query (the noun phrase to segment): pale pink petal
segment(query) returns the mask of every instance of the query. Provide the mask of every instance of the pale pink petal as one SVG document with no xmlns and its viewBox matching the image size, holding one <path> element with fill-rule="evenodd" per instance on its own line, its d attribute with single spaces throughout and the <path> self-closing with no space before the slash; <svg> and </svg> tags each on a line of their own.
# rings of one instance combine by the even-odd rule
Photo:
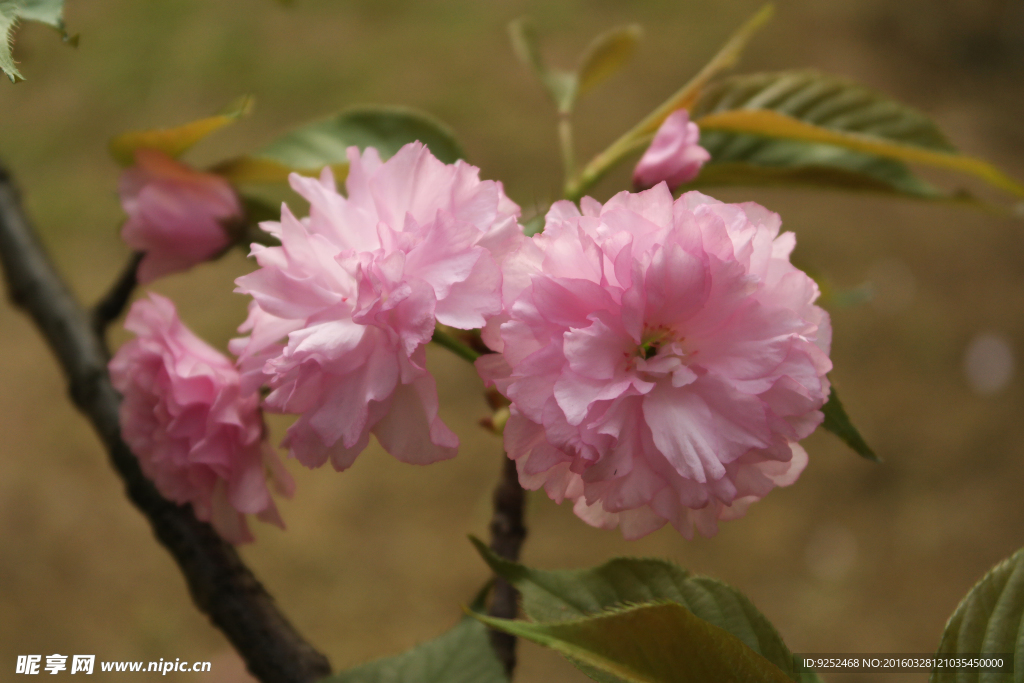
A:
<svg viewBox="0 0 1024 683">
<path fill-rule="evenodd" d="M 427 464 L 455 457 L 459 443 L 458 439 L 437 416 L 438 402 L 435 383 L 431 375 L 425 375 L 413 383 L 398 386 L 392 395 L 391 410 L 376 425 L 373 430 L 384 449 L 402 462 L 414 464 Z"/>
<path fill-rule="evenodd" d="M 120 412 L 123 438 L 139 460 L 143 471 L 166 498 L 181 504 L 191 504 L 198 519 L 210 522 L 225 539 L 235 543 L 252 540 L 243 515 L 252 514 L 281 522 L 267 485 L 268 469 L 281 494 L 290 496 L 295 486 L 266 441 L 255 388 L 243 392 L 241 378 L 232 362 L 194 335 L 181 323 L 170 300 L 152 293 L 149 299 L 135 302 L 126 318 L 126 327 L 139 336 L 123 345 L 109 363 L 112 382 L 123 395 Z"/>
</svg>

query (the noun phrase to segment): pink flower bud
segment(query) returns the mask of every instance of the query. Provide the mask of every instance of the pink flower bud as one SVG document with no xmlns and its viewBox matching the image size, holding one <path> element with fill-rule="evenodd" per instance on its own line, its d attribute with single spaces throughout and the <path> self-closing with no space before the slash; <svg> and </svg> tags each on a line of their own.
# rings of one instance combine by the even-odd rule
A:
<svg viewBox="0 0 1024 683">
<path fill-rule="evenodd" d="M 146 253 L 137 272 L 139 282 L 145 284 L 165 275 L 186 270 L 214 256 L 230 243 L 225 224 L 242 217 L 242 208 L 230 184 L 219 176 L 197 171 L 172 159 L 163 153 L 152 149 L 138 149 L 135 154 L 136 164 L 123 172 L 119 184 L 121 203 L 128 217 L 122 229 L 122 237 L 132 249 Z"/>
<path fill-rule="evenodd" d="M 634 171 L 633 182 L 637 189 L 644 189 L 652 187 L 660 182 L 665 181 L 671 190 L 694 179 L 698 174 L 701 167 L 711 158 L 709 152 L 699 145 L 700 134 L 698 126 L 689 120 L 689 115 L 686 109 L 679 109 L 666 118 L 657 132 L 650 146 L 644 154 Z"/>
<path fill-rule="evenodd" d="M 239 372 L 227 358 L 194 335 L 180 320 L 171 301 L 153 293 L 149 300 L 138 300 L 131 308 L 124 326 L 139 336 L 121 347 L 109 364 L 112 382 L 124 397 L 119 411 L 123 438 L 139 460 L 143 472 L 152 480 L 163 496 L 179 504 L 190 503 L 198 519 L 210 522 L 222 537 L 234 544 L 253 540 L 243 515 L 254 514 L 261 520 L 284 527 L 267 486 L 268 474 L 280 494 L 291 496 L 295 484 L 265 439 L 258 394 L 241 392 Z"/>
</svg>

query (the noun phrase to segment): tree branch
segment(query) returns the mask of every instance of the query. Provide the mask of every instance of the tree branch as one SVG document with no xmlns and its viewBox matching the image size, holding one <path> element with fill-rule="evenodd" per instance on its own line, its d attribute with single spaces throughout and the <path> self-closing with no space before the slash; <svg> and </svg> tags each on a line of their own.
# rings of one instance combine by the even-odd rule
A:
<svg viewBox="0 0 1024 683">
<path fill-rule="evenodd" d="M 86 311 L 78 304 L 56 272 L 23 211 L 19 196 L 5 168 L 0 167 L 0 254 L 9 294 L 14 304 L 30 315 L 54 352 L 68 380 L 71 399 L 93 425 L 123 481 L 128 497 L 149 521 L 157 538 L 167 548 L 184 574 L 194 602 L 228 638 L 247 663 L 249 671 L 264 683 L 311 683 L 330 673 L 329 661 L 298 634 L 231 545 L 223 541 L 209 525 L 196 519 L 190 506 L 179 506 L 164 499 L 141 471 L 138 462 L 121 438 L 118 414 L 120 397 L 110 383 L 107 367 L 109 353 Z"/>
<path fill-rule="evenodd" d="M 517 562 L 521 547 L 527 533 L 523 521 L 525 493 L 519 483 L 515 460 L 505 457 L 500 481 L 493 492 L 494 511 L 490 525 L 491 537 L 490 548 L 500 557 Z M 489 612 L 491 616 L 513 620 L 518 614 L 518 593 L 514 587 L 499 576 L 495 582 L 492 601 Z M 513 635 L 492 630 L 490 634 L 491 643 L 510 678 L 516 665 L 516 639 Z"/>
</svg>

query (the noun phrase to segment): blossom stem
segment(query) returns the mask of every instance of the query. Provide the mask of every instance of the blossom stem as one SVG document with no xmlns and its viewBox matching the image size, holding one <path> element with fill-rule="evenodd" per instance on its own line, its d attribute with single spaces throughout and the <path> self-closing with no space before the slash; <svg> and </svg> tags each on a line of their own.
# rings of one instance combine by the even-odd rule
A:
<svg viewBox="0 0 1024 683">
<path fill-rule="evenodd" d="M 158 539 L 173 556 L 185 577 L 193 601 L 227 637 L 246 662 L 250 672 L 264 683 L 312 683 L 331 673 L 329 661 L 300 636 L 232 546 L 221 539 L 210 525 L 197 520 L 190 506 L 180 506 L 164 499 L 142 472 L 138 461 L 121 438 L 118 410 L 121 398 L 111 385 L 107 367 L 109 352 L 88 316 L 57 273 L 22 208 L 20 198 L 6 170 L 0 167 L 0 255 L 9 294 L 14 304 L 31 317 L 54 352 L 68 381 L 72 401 L 94 426 L 124 484 L 129 499 L 145 515 Z"/>
<path fill-rule="evenodd" d="M 630 154 L 648 146 L 653 138 L 653 133 L 643 135 L 636 137 L 637 126 L 592 159 L 579 175 L 566 185 L 565 198 L 577 202 L 585 195 L 587 191 L 610 171 L 623 159 Z"/>
<path fill-rule="evenodd" d="M 567 111 L 562 111 L 559 116 L 558 130 L 563 164 L 565 183 L 566 188 L 570 187 L 576 174 L 575 158 L 571 114 Z"/>
<path fill-rule="evenodd" d="M 515 461 L 505 456 L 501 478 L 493 493 L 494 511 L 490 525 L 491 537 L 490 547 L 499 557 L 517 562 L 521 547 L 527 533 L 523 520 L 525 493 L 520 484 Z M 518 611 L 518 593 L 514 587 L 502 578 L 497 577 L 495 583 L 492 601 L 489 611 L 490 616 L 514 620 Z M 511 676 L 516 664 L 516 637 L 509 634 L 491 630 L 490 635 L 492 646 L 505 667 L 507 675 Z"/>
<path fill-rule="evenodd" d="M 476 361 L 482 354 L 452 336 L 439 328 L 435 328 L 431 341 L 451 351 L 460 357 L 472 363 Z"/>
<path fill-rule="evenodd" d="M 144 252 L 134 252 L 129 259 L 121 274 L 108 292 L 92 309 L 92 321 L 93 329 L 99 338 L 103 339 L 108 326 L 121 315 L 137 284 L 137 272 L 138 266 L 144 256 Z"/>
</svg>

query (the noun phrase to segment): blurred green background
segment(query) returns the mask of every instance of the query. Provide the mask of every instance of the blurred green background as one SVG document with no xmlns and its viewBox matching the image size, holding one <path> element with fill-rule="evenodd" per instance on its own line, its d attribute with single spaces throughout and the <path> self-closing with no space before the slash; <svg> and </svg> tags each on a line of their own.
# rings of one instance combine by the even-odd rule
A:
<svg viewBox="0 0 1024 683">
<path fill-rule="evenodd" d="M 585 567 L 619 555 L 663 556 L 743 589 L 774 623 L 794 652 L 919 653 L 935 651 L 946 619 L 967 590 L 991 565 L 1024 545 L 1024 386 L 1008 371 L 1024 340 L 1024 224 L 1014 219 L 908 201 L 827 193 L 735 189 L 714 194 L 728 201 L 755 200 L 776 211 L 798 236 L 797 259 L 844 289 L 871 282 L 875 299 L 857 307 L 833 308 L 835 381 L 855 422 L 886 463 L 863 462 L 827 432 L 807 439 L 810 465 L 796 486 L 774 492 L 714 538 L 686 541 L 667 528 L 635 543 L 586 526 L 542 494 L 530 496 L 524 561 L 544 568 Z M 484 178 L 498 178 L 527 212 L 556 198 L 560 180 L 554 113 L 507 45 L 505 23 L 526 13 L 536 18 L 551 62 L 568 66 L 593 35 L 617 23 L 640 22 L 647 33 L 633 64 L 580 104 L 576 118 L 580 158 L 586 159 L 639 119 L 697 70 L 731 31 L 759 7 L 757 0 L 668 2 L 473 0 L 299 0 L 288 8 L 270 0 L 68 0 L 66 23 L 82 39 L 78 50 L 65 47 L 47 27 L 26 24 L 18 32 L 15 53 L 27 82 L 0 85 L 0 156 L 15 174 L 44 240 L 82 301 L 101 295 L 128 255 L 116 234 L 122 217 L 116 195 L 117 168 L 105 151 L 109 137 L 129 129 L 173 125 L 210 114 L 243 93 L 256 95 L 254 115 L 202 143 L 187 159 L 201 165 L 250 150 L 296 124 L 362 102 L 423 107 L 452 126 Z M 169 674 L 164 680 L 246 681 L 225 640 L 192 605 L 179 572 L 126 498 L 92 431 L 66 400 L 64 382 L 37 333 L 22 315 L 5 305 L 0 312 L 0 667 L 6 681 L 19 654 L 95 654 L 99 660 L 214 660 L 212 675 Z M 430 363 L 439 377 L 443 416 L 464 441 L 458 459 L 422 469 L 401 465 L 373 446 L 344 474 L 287 464 L 299 482 L 296 498 L 281 504 L 288 532 L 255 524 L 258 541 L 241 552 L 295 624 L 339 669 L 402 650 L 447 630 L 488 574 L 464 535 L 486 535 L 491 489 L 501 465 L 499 442 L 474 424 L 486 414 L 473 369 L 443 350 L 431 349 Z M 990 159 L 1020 180 L 1024 177 L 1024 5 L 1018 0 L 783 0 L 775 20 L 754 40 L 741 66 L 748 72 L 810 66 L 858 80 L 931 113 L 963 151 Z M 231 292 L 233 279 L 252 266 L 239 254 L 157 283 L 197 333 L 223 348 L 244 316 L 245 299 Z M 522 644 L 518 681 L 586 681 L 556 655 Z M 828 680 L 925 681 L 927 675 L 828 675 Z M 596 188 L 599 200 L 626 186 L 627 168 Z M 282 436 L 288 420 L 275 419 L 275 438 Z"/>
</svg>

